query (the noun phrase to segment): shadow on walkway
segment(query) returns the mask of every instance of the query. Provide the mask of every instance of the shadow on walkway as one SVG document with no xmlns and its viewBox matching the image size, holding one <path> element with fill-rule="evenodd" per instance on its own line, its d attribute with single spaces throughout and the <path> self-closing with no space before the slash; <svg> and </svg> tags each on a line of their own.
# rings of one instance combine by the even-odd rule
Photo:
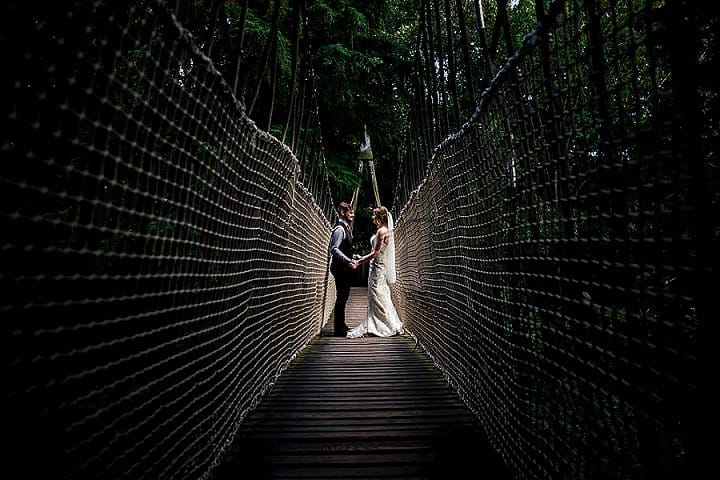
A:
<svg viewBox="0 0 720 480">
<path fill-rule="evenodd" d="M 353 340 L 328 336 L 317 337 L 288 369 L 254 412 L 246 419 L 223 463 L 214 470 L 212 480 L 237 479 L 291 478 L 322 479 L 436 479 L 479 478 L 491 480 L 508 480 L 512 478 L 493 449 L 489 445 L 476 419 L 460 401 L 425 354 L 416 348 L 413 338 L 406 335 L 389 338 L 370 337 Z M 351 328 L 364 316 L 365 289 L 353 289 L 348 307 L 348 323 Z"/>
</svg>

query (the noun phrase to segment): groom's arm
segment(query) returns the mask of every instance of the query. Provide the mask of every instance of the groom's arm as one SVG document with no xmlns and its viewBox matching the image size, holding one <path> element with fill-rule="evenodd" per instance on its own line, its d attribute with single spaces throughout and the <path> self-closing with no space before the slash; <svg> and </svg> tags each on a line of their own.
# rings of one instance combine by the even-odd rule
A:
<svg viewBox="0 0 720 480">
<path fill-rule="evenodd" d="M 335 260 L 342 263 L 350 263 L 351 259 L 346 256 L 339 248 L 344 238 L 344 232 L 342 227 L 338 226 L 333 229 L 331 238 L 330 242 L 329 251 Z"/>
</svg>

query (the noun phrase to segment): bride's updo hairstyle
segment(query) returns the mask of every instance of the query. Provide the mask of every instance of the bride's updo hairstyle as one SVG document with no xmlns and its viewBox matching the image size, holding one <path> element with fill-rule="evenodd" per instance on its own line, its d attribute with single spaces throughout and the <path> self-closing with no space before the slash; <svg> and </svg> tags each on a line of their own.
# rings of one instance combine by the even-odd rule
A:
<svg viewBox="0 0 720 480">
<path fill-rule="evenodd" d="M 378 219 L 380 220 L 383 225 L 387 225 L 388 221 L 388 212 L 387 208 L 383 206 L 379 206 L 373 210 L 373 212 Z"/>
</svg>

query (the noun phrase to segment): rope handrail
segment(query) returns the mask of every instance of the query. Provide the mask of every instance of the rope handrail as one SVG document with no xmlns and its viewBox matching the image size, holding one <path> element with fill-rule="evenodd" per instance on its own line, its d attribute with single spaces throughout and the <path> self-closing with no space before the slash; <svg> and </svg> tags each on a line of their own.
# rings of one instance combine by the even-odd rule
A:
<svg viewBox="0 0 720 480">
<path fill-rule="evenodd" d="M 717 241 L 718 172 L 714 152 L 717 85 L 707 79 L 717 55 L 701 50 L 717 41 L 717 19 L 708 8 L 686 0 L 661 2 L 569 1 L 535 2 L 537 21 L 530 29 L 509 3 L 499 0 L 491 42 L 452 22 L 468 18 L 466 1 L 421 0 L 409 106 L 395 199 L 398 278 L 393 294 L 404 324 L 482 423 L 493 445 L 522 478 L 654 478 L 697 470 L 709 464 L 713 452 L 699 440 L 713 428 L 715 398 L 708 388 L 717 356 L 716 264 L 710 254 Z M 258 128 L 236 93 L 247 87 L 243 69 L 229 61 L 225 68 L 238 71 L 232 88 L 180 19 L 164 2 L 142 0 L 128 4 L 98 1 L 52 6 L 38 13 L 27 1 L 3 3 L 0 49 L 5 62 L 0 173 L 0 284 L 9 386 L 4 396 L 11 471 L 51 468 L 58 478 L 207 478 L 241 423 L 288 365 L 329 318 L 335 286 L 327 274 L 327 246 L 333 202 L 323 145 L 315 77 L 307 42 L 289 112 L 279 112 L 272 91 L 281 81 L 272 73 L 268 85 L 251 85 L 257 115 L 291 145 Z M 490 69 L 502 41 L 511 53 L 491 80 L 477 74 Z M 307 20 L 303 2 L 293 14 L 300 52 Z M 213 30 L 222 28 L 223 4 L 212 2 Z M 266 63 L 272 70 L 278 61 L 269 38 Z M 482 65 L 462 48 L 482 47 Z M 483 91 L 476 104 L 470 92 Z"/>
</svg>

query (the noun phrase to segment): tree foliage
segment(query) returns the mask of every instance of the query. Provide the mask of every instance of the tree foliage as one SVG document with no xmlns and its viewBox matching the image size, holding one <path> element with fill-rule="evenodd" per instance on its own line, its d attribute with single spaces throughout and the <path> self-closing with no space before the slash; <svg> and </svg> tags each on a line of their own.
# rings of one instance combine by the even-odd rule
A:
<svg viewBox="0 0 720 480">
<path fill-rule="evenodd" d="M 318 129 L 323 152 L 335 201 L 349 200 L 358 183 L 363 191 L 372 189 L 366 179 L 357 174 L 357 152 L 366 125 L 372 141 L 382 202 L 390 206 L 399 168 L 398 160 L 413 102 L 432 94 L 429 75 L 453 77 L 458 86 L 454 102 L 458 105 L 457 120 L 442 135 L 450 134 L 471 115 L 482 87 L 490 81 L 483 69 L 484 57 L 492 58 L 497 70 L 534 24 L 534 3 L 527 1 L 509 2 L 506 16 L 498 15 L 498 2 L 484 2 L 484 20 L 491 38 L 490 53 L 481 47 L 477 0 L 448 1 L 410 0 L 206 0 L 178 1 L 175 10 L 181 23 L 190 29 L 199 46 L 207 53 L 245 104 L 251 117 L 260 126 L 285 141 L 300 159 L 312 149 L 300 140 L 311 128 Z M 420 65 L 416 62 L 424 40 L 417 35 L 425 11 L 429 14 L 437 9 L 440 29 L 434 33 L 435 41 L 454 44 L 453 59 L 447 49 L 436 51 Z M 417 78 L 426 78 L 424 90 L 419 90 Z M 302 114 L 313 115 L 317 112 L 318 118 L 309 119 Z M 452 72 L 447 70 L 448 61 L 454 64 Z M 463 58 L 461 52 L 463 44 L 468 47 Z M 436 70 L 441 65 L 446 65 L 444 72 Z"/>
</svg>

